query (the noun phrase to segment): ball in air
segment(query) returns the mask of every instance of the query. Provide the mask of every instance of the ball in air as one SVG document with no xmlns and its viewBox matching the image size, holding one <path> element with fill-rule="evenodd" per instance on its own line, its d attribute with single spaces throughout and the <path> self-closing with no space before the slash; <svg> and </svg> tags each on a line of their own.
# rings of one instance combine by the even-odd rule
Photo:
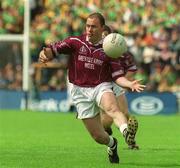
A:
<svg viewBox="0 0 180 168">
<path fill-rule="evenodd" d="M 112 58 L 117 58 L 123 56 L 121 55 L 127 51 L 127 46 L 126 42 L 124 38 L 121 34 L 117 33 L 111 33 L 105 37 L 103 41 L 103 49 L 106 55 Z"/>
</svg>

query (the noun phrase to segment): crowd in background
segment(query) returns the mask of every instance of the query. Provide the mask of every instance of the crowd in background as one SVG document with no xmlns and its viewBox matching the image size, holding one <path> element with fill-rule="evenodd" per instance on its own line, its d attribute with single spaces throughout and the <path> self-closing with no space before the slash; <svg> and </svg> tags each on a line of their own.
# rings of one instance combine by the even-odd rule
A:
<svg viewBox="0 0 180 168">
<path fill-rule="evenodd" d="M 63 39 L 71 35 L 78 35 L 83 32 L 86 18 L 91 12 L 100 12 L 105 16 L 107 24 L 115 31 L 124 35 L 126 39 L 129 49 L 134 54 L 134 58 L 138 66 L 138 70 L 134 77 L 136 79 L 142 79 L 142 83 L 147 85 L 147 91 L 157 91 L 161 92 L 166 91 L 170 91 L 175 92 L 180 91 L 180 64 L 180 13 L 179 8 L 180 4 L 180 0 L 94 0 L 88 0 L 84 1 L 80 0 L 30 0 L 31 8 L 31 18 L 30 49 L 32 63 L 37 61 L 39 52 L 45 44 L 54 41 Z M 23 13 L 24 11 L 23 0 L 7 0 L 0 3 L 0 34 L 16 34 L 23 33 Z M 18 58 L 11 63 L 5 59 L 8 57 L 6 52 L 0 52 L 0 58 L 4 57 L 4 63 L 0 63 L 0 88 L 5 87 L 11 89 L 21 89 L 22 85 L 22 61 L 19 57 L 23 54 L 19 51 L 19 55 L 17 49 L 21 50 L 20 44 L 12 44 L 11 58 Z M 46 69 L 48 68 L 42 70 L 43 79 L 39 85 L 42 90 L 60 90 L 65 89 L 66 74 L 63 69 Z M 68 57 L 60 55 L 58 61 L 66 63 Z M 1 47 L 0 49 L 5 51 L 4 47 Z"/>
</svg>

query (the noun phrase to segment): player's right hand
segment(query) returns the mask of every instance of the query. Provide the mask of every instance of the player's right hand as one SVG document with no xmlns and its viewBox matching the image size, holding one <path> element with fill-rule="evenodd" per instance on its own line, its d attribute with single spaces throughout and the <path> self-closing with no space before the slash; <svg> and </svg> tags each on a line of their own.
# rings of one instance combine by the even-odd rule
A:
<svg viewBox="0 0 180 168">
<path fill-rule="evenodd" d="M 42 49 L 39 55 L 39 62 L 44 63 L 46 63 L 52 60 L 53 58 L 52 52 L 50 48 L 46 49 L 48 48 L 43 48 L 43 51 Z"/>
</svg>

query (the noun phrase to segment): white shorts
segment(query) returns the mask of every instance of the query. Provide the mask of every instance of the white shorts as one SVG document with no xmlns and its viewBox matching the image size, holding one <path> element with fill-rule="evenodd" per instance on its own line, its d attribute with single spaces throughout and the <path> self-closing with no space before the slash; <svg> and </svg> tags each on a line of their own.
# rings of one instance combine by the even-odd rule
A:
<svg viewBox="0 0 180 168">
<path fill-rule="evenodd" d="M 117 97 L 121 95 L 125 94 L 125 89 L 121 87 L 115 83 L 113 81 L 113 91 L 116 97 Z"/>
<path fill-rule="evenodd" d="M 76 85 L 73 84 L 71 90 L 71 94 L 73 102 L 76 107 L 78 114 L 77 118 L 82 119 L 95 117 L 99 112 L 100 114 L 100 106 L 99 108 L 100 103 L 103 93 L 108 92 L 113 92 L 112 89 L 112 83 L 110 82 L 105 82 L 100 84 L 95 87 L 80 87 Z"/>
<path fill-rule="evenodd" d="M 73 104 L 71 93 L 71 92 L 73 85 L 74 84 L 70 83 L 68 77 L 66 82 L 67 84 L 67 99 L 70 106 L 74 105 Z"/>
</svg>

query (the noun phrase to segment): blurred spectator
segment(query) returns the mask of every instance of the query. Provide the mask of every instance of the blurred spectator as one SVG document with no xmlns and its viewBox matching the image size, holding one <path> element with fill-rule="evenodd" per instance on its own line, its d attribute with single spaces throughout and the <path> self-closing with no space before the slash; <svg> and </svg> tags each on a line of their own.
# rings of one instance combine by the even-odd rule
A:
<svg viewBox="0 0 180 168">
<path fill-rule="evenodd" d="M 168 82 L 166 78 L 162 78 L 160 81 L 159 86 L 158 84 L 157 91 L 160 92 L 166 92 L 170 91 L 170 86 L 169 88 Z"/>
<path fill-rule="evenodd" d="M 176 80 L 174 84 L 172 86 L 170 91 L 175 93 L 180 92 L 180 78 L 176 78 Z"/>
<path fill-rule="evenodd" d="M 164 40 L 164 42 L 163 40 L 159 46 L 159 54 L 158 52 L 159 56 L 159 60 L 160 62 L 163 66 L 167 65 L 171 65 L 173 57 L 173 53 L 171 51 L 169 47 L 168 41 L 166 40 Z"/>
<path fill-rule="evenodd" d="M 145 45 L 145 46 L 142 53 L 142 57 L 143 61 L 142 59 L 142 64 L 141 64 L 143 68 L 144 69 L 146 74 L 149 76 L 151 72 L 151 66 L 153 62 L 154 58 L 156 55 L 155 49 L 152 45 L 148 44 L 149 45 Z"/>
<path fill-rule="evenodd" d="M 142 65 L 143 59 L 143 53 L 142 55 L 144 48 L 141 43 L 141 37 L 139 36 L 135 36 L 134 38 L 134 42 L 133 45 L 128 49 L 133 53 L 134 57 L 134 58 L 138 66 Z"/>
<path fill-rule="evenodd" d="M 66 78 L 65 71 L 62 69 L 58 69 L 52 76 L 48 83 L 50 90 L 65 90 L 66 88 Z"/>
<path fill-rule="evenodd" d="M 178 31 L 178 28 L 172 29 L 171 36 L 170 34 L 171 39 L 169 43 L 170 50 L 174 53 L 173 57 L 172 58 L 172 64 L 174 65 L 176 70 L 180 71 L 180 26 Z"/>
<path fill-rule="evenodd" d="M 12 83 L 8 85 L 8 89 L 16 90 L 20 90 L 18 91 L 22 90 L 22 72 L 16 72 L 14 78 L 13 82 L 10 82 Z"/>
<path fill-rule="evenodd" d="M 106 19 L 108 25 L 114 30 L 124 35 L 126 39 L 130 51 L 133 53 L 138 66 L 139 66 L 139 70 L 135 76 L 136 80 L 142 78 L 144 84 L 147 84 L 147 90 L 156 91 L 178 90 L 180 64 L 180 10 L 179 12 L 180 0 L 174 0 L 159 1 L 151 0 L 120 0 L 89 0 L 85 1 L 79 0 L 30 0 L 31 10 L 30 48 L 32 61 L 37 62 L 38 58 L 38 54 L 44 44 L 63 39 L 70 35 L 80 35 L 84 30 L 83 24 L 87 15 L 92 12 L 102 12 Z M 0 87 L 5 86 L 5 87 L 10 86 L 11 89 L 19 88 L 21 82 L 20 72 L 16 72 L 15 69 L 16 65 L 22 64 L 22 46 L 18 43 L 8 44 L 10 43 L 1 43 L 0 48 L 0 55 L 1 59 L 0 66 Z M 23 28 L 24 0 L 7 0 L 5 1 L 0 1 L 0 34 L 11 34 L 23 33 Z M 64 89 L 65 80 L 61 70 L 56 72 L 51 69 L 43 69 L 42 76 L 45 77 L 38 86 L 41 90 L 56 89 Z M 60 63 L 67 64 L 69 58 L 65 55 L 61 55 L 57 58 Z M 59 83 L 58 78 L 62 79 L 62 85 Z M 12 61 L 13 66 L 8 64 Z M 7 76 L 3 74 L 7 72 Z M 165 71 L 167 74 L 163 75 Z"/>
<path fill-rule="evenodd" d="M 7 1 L 2 1 L 0 2 L 1 4 L 0 14 L 2 19 L 2 26 L 4 27 L 0 28 L 6 30 L 7 33 L 15 33 L 20 34 L 18 33 L 23 33 L 23 20 L 24 8 L 24 4 L 23 0 L 11 1 L 13 0 L 5 0 Z"/>
<path fill-rule="evenodd" d="M 146 72 L 145 72 L 143 68 L 139 67 L 139 68 L 135 75 L 134 74 L 134 79 L 139 80 L 141 80 L 141 83 L 144 85 L 146 85 L 148 81 L 148 76 Z"/>
<path fill-rule="evenodd" d="M 5 88 L 6 88 L 6 83 L 7 85 L 6 81 L 5 77 L 4 79 L 3 71 L 4 70 L 0 69 L 0 89 Z"/>
<path fill-rule="evenodd" d="M 7 86 L 5 87 L 7 87 L 12 84 L 15 79 L 15 75 L 13 67 L 13 64 L 11 63 L 9 63 L 5 66 L 4 70 L 3 74 L 4 72 L 4 77 L 6 80 L 6 82 Z"/>
<path fill-rule="evenodd" d="M 0 59 L 1 57 L 0 66 L 0 88 L 18 90 L 22 90 L 22 51 L 22 45 L 18 42 L 2 42 L 0 46 Z"/>
<path fill-rule="evenodd" d="M 157 91 L 157 88 L 162 78 L 162 73 L 161 75 L 162 71 L 162 67 L 161 67 L 160 63 L 154 63 L 152 69 L 152 71 L 149 77 L 149 81 L 147 86 L 147 90 L 150 91 Z"/>
</svg>

